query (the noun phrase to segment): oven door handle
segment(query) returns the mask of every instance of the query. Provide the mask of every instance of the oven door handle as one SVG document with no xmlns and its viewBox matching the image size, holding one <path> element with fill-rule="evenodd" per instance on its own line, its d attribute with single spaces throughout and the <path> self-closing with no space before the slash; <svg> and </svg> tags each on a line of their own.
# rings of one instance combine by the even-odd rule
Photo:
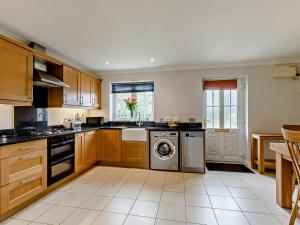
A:
<svg viewBox="0 0 300 225">
<path fill-rule="evenodd" d="M 62 146 L 70 143 L 74 143 L 74 140 L 70 140 L 62 142 L 55 144 L 50 144 L 51 149 L 52 148 Z"/>
<path fill-rule="evenodd" d="M 66 161 L 70 159 L 74 159 L 74 154 L 70 155 L 69 155 L 59 159 L 60 160 L 53 161 L 51 162 L 51 166 L 53 166 L 60 163 L 64 161 Z"/>
</svg>

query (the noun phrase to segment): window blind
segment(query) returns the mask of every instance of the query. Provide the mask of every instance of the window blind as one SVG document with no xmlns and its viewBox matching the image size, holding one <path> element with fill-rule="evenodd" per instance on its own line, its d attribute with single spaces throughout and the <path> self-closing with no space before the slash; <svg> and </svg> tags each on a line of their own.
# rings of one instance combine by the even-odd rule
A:
<svg viewBox="0 0 300 225">
<path fill-rule="evenodd" d="M 116 93 L 126 93 L 145 92 L 154 92 L 154 82 L 152 81 L 148 81 L 150 82 L 139 82 L 121 83 L 112 83 L 112 86 L 111 93 L 115 94 Z"/>
<path fill-rule="evenodd" d="M 203 83 L 203 89 L 206 90 L 233 90 L 237 89 L 237 80 L 235 79 L 233 80 L 205 80 Z"/>
</svg>

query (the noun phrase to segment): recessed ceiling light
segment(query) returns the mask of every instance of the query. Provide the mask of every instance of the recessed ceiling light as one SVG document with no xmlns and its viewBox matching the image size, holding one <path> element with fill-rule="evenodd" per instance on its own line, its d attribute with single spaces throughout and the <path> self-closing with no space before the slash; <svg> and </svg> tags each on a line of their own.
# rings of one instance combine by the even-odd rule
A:
<svg viewBox="0 0 300 225">
<path fill-rule="evenodd" d="M 103 64 L 108 65 L 110 64 L 109 61 L 104 61 L 106 62 Z"/>
<path fill-rule="evenodd" d="M 153 58 L 152 56 L 150 59 L 150 62 L 154 62 L 155 60 L 154 56 Z"/>
</svg>

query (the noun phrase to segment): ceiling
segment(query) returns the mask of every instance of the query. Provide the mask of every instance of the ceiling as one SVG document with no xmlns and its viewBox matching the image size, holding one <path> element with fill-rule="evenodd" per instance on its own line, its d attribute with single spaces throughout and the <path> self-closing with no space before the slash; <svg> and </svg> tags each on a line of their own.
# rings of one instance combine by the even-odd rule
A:
<svg viewBox="0 0 300 225">
<path fill-rule="evenodd" d="M 262 62 L 278 62 L 292 60 L 300 57 L 300 0 L 294 0 L 53 0 L 49 1 L 33 0 L 20 1 L 16 0 L 0 0 L 0 26 L 4 27 L 28 40 L 37 42 L 90 70 L 96 72 L 142 69 L 184 69 L 239 64 L 248 64 Z M 109 65 L 105 65 L 105 61 L 109 61 Z M 154 62 L 149 61 L 154 56 Z"/>
</svg>

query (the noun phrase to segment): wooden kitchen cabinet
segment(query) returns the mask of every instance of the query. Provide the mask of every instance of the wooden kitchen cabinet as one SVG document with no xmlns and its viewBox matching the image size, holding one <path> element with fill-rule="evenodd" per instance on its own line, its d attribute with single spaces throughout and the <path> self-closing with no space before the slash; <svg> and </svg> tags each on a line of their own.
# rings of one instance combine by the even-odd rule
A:
<svg viewBox="0 0 300 225">
<path fill-rule="evenodd" d="M 93 79 L 92 94 L 92 105 L 95 109 L 96 108 L 100 109 L 101 107 L 101 80 L 97 79 Z"/>
<path fill-rule="evenodd" d="M 83 73 L 81 73 L 81 86 L 80 90 L 81 96 L 81 106 L 88 107 L 93 107 L 93 80 L 94 78 L 90 76 Z"/>
<path fill-rule="evenodd" d="M 0 147 L 0 170 L 0 196 L 1 194 L 0 203 L 0 215 L 18 206 L 34 197 L 47 189 L 47 139 L 42 139 L 44 140 L 32 141 Z"/>
<path fill-rule="evenodd" d="M 32 94 L 33 72 L 33 54 L 28 50 L 13 44 L 7 41 L 0 39 L 0 99 L 0 103 L 6 104 L 19 105 L 24 105 L 24 106 L 32 104 Z"/>
<path fill-rule="evenodd" d="M 148 159 L 147 154 L 147 146 L 146 142 L 136 141 L 122 141 L 122 163 L 123 161 L 125 165 L 130 166 L 143 168 L 147 168 L 148 167 L 147 163 Z"/>
<path fill-rule="evenodd" d="M 65 66 L 63 66 L 63 82 L 71 87 L 67 88 L 64 88 L 64 97 L 63 95 L 64 103 L 65 105 L 78 106 L 80 106 L 81 86 L 81 73 L 78 71 L 69 67 Z"/>
<path fill-rule="evenodd" d="M 75 135 L 75 172 L 77 172 L 81 171 L 84 167 L 83 157 L 84 153 L 85 143 L 85 137 L 84 133 L 80 133 Z"/>
<path fill-rule="evenodd" d="M 84 143 L 85 141 L 84 148 L 83 160 L 84 162 L 84 167 L 87 167 L 93 164 L 97 161 L 97 148 L 98 144 L 97 137 L 97 131 L 90 131 L 84 133 Z"/>
<path fill-rule="evenodd" d="M 122 156 L 121 137 L 121 130 L 105 129 L 106 130 L 101 130 L 99 133 L 99 138 L 99 147 L 100 145 L 99 152 L 99 157 L 100 161 L 107 162 L 121 162 Z"/>
</svg>

